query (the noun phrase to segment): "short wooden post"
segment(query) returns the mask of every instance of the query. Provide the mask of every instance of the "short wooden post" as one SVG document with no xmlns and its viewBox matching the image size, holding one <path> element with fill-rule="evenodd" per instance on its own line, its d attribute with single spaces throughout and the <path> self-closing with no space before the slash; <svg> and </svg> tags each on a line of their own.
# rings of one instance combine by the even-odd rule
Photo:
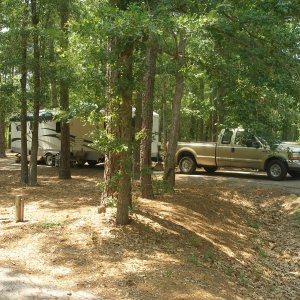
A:
<svg viewBox="0 0 300 300">
<path fill-rule="evenodd" d="M 24 220 L 24 200 L 22 195 L 17 195 L 16 198 L 15 202 L 16 208 L 16 222 L 23 222 Z"/>
</svg>

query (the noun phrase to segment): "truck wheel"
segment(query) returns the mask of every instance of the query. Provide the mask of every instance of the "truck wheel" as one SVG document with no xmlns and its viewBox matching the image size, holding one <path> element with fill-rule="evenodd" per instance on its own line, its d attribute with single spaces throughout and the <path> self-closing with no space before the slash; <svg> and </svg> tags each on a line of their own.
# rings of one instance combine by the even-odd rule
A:
<svg viewBox="0 0 300 300">
<path fill-rule="evenodd" d="M 206 166 L 204 167 L 203 167 L 206 172 L 211 174 L 215 172 L 218 168 L 214 166 Z"/>
<path fill-rule="evenodd" d="M 45 158 L 45 164 L 48 166 L 53 166 L 54 164 L 54 159 L 52 155 L 51 154 L 47 154 Z"/>
<path fill-rule="evenodd" d="M 190 174 L 194 173 L 195 169 L 196 169 L 196 165 L 195 160 L 191 157 L 187 156 L 182 158 L 181 159 L 179 162 L 179 168 L 181 172 L 182 173 L 186 174 Z"/>
<path fill-rule="evenodd" d="M 278 159 L 273 159 L 267 166 L 267 174 L 270 179 L 275 180 L 282 180 L 286 177 L 287 173 L 287 168 L 285 164 L 285 163 Z"/>
<path fill-rule="evenodd" d="M 300 172 L 294 171 L 288 171 L 289 174 L 294 178 L 300 178 Z"/>
</svg>

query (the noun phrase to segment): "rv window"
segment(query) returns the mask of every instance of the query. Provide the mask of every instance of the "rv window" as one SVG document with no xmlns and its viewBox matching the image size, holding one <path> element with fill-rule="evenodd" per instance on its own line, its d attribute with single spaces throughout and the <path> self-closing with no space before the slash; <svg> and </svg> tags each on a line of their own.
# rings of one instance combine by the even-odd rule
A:
<svg viewBox="0 0 300 300">
<path fill-rule="evenodd" d="M 60 122 L 56 122 L 56 132 L 59 133 L 61 132 L 61 123 Z"/>
<path fill-rule="evenodd" d="M 21 131 L 21 125 L 17 125 L 16 128 L 17 131 Z"/>
</svg>

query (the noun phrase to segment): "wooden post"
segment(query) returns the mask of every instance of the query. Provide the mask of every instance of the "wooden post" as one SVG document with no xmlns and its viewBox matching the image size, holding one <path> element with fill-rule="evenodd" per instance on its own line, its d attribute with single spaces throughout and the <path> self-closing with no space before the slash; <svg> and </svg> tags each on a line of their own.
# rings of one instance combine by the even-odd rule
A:
<svg viewBox="0 0 300 300">
<path fill-rule="evenodd" d="M 16 207 L 16 222 L 23 222 L 24 220 L 24 200 L 22 195 L 18 195 L 17 194 L 15 203 Z"/>
</svg>

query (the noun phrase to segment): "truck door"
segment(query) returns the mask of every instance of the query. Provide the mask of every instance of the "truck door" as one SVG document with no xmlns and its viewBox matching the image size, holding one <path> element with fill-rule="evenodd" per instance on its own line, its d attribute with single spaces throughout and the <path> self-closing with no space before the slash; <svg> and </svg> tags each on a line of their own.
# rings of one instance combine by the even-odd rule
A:
<svg viewBox="0 0 300 300">
<path fill-rule="evenodd" d="M 244 168 L 261 169 L 263 164 L 262 162 L 263 160 L 265 150 L 257 139 L 254 135 L 242 130 L 237 130 L 234 138 L 231 150 L 231 166 L 234 167 Z"/>
<path fill-rule="evenodd" d="M 233 135 L 233 130 L 227 129 L 220 133 L 218 142 L 216 154 L 216 158 L 217 166 L 220 167 L 227 167 L 231 166 L 231 151 L 232 147 L 231 147 Z"/>
</svg>

